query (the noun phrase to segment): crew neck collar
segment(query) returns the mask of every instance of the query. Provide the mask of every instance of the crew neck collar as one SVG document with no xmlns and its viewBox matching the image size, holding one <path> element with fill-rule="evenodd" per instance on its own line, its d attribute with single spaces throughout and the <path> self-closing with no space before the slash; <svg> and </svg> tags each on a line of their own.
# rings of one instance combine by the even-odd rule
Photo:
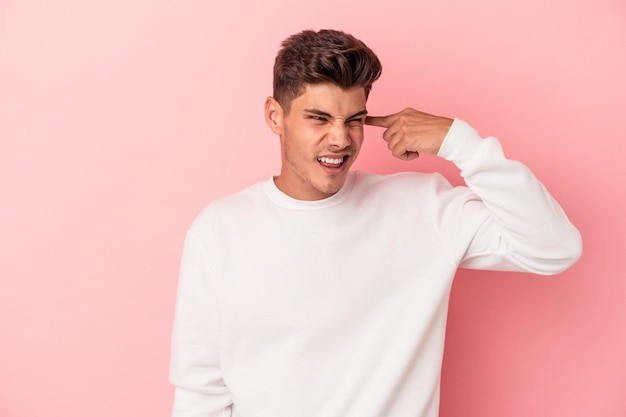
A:
<svg viewBox="0 0 626 417">
<path fill-rule="evenodd" d="M 276 185 L 274 180 L 274 176 L 270 177 L 264 184 L 264 190 L 266 194 L 272 202 L 283 207 L 293 209 L 304 209 L 308 210 L 326 208 L 341 203 L 351 191 L 354 182 L 355 172 L 350 172 L 347 176 L 345 182 L 339 191 L 332 195 L 324 199 L 311 201 L 307 200 L 299 200 L 289 196 L 281 191 Z"/>
</svg>

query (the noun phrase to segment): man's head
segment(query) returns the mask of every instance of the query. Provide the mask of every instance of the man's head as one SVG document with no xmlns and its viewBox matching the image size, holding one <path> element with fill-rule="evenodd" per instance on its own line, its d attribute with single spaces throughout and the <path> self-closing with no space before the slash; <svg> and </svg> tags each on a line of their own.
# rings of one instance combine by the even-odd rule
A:
<svg viewBox="0 0 626 417">
<path fill-rule="evenodd" d="M 360 41 L 350 35 L 337 31 L 323 30 L 318 32 L 304 31 L 285 40 L 277 56 L 274 71 L 274 96 L 266 99 L 265 114 L 267 125 L 280 137 L 282 166 L 280 175 L 274 179 L 279 189 L 291 197 L 301 200 L 319 200 L 332 195 L 341 189 L 345 182 L 350 168 L 358 156 L 363 140 L 364 125 L 367 113 L 366 101 L 373 82 L 381 75 L 381 65 L 375 54 Z"/>
<path fill-rule="evenodd" d="M 373 83 L 380 77 L 382 69 L 380 62 L 374 52 L 361 41 L 349 34 L 334 30 L 322 30 L 318 32 L 307 30 L 287 38 L 282 44 L 282 48 L 276 56 L 273 77 L 273 96 L 280 104 L 285 112 L 289 112 L 292 100 L 300 96 L 305 90 L 307 85 L 312 85 L 326 83 L 334 84 L 344 89 L 355 87 L 363 87 L 367 99 Z"/>
</svg>

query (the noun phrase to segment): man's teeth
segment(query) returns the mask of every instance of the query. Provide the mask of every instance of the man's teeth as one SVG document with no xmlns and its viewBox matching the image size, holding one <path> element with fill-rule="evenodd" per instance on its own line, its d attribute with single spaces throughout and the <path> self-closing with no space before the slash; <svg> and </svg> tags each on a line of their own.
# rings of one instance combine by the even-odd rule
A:
<svg viewBox="0 0 626 417">
<path fill-rule="evenodd" d="M 342 163 L 343 162 L 343 158 L 334 158 L 326 157 L 322 157 L 318 159 L 320 162 L 328 164 L 332 164 L 337 165 Z"/>
</svg>

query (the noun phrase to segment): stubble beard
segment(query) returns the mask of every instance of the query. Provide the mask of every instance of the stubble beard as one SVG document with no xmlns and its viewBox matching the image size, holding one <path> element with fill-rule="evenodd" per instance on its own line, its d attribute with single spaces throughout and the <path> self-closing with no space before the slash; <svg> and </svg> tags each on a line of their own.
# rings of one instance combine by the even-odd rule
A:
<svg viewBox="0 0 626 417">
<path fill-rule="evenodd" d="M 285 157 L 285 161 L 295 175 L 299 178 L 303 185 L 307 185 L 328 197 L 338 192 L 344 185 L 349 167 L 345 171 L 340 174 L 329 174 L 324 172 L 318 165 L 319 163 L 316 156 L 313 161 L 310 161 L 310 166 L 312 169 L 303 171 L 298 169 L 298 165 L 292 159 L 289 152 L 286 152 Z M 352 158 L 354 154 L 350 152 Z"/>
</svg>

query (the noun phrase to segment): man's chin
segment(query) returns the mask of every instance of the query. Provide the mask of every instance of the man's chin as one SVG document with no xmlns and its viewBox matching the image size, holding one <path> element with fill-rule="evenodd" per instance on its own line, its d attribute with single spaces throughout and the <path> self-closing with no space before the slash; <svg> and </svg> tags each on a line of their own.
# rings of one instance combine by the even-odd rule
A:
<svg viewBox="0 0 626 417">
<path fill-rule="evenodd" d="M 345 176 L 341 176 L 341 178 L 337 178 L 330 182 L 328 182 L 315 188 L 319 191 L 329 197 L 337 193 L 342 188 L 345 183 Z"/>
</svg>

